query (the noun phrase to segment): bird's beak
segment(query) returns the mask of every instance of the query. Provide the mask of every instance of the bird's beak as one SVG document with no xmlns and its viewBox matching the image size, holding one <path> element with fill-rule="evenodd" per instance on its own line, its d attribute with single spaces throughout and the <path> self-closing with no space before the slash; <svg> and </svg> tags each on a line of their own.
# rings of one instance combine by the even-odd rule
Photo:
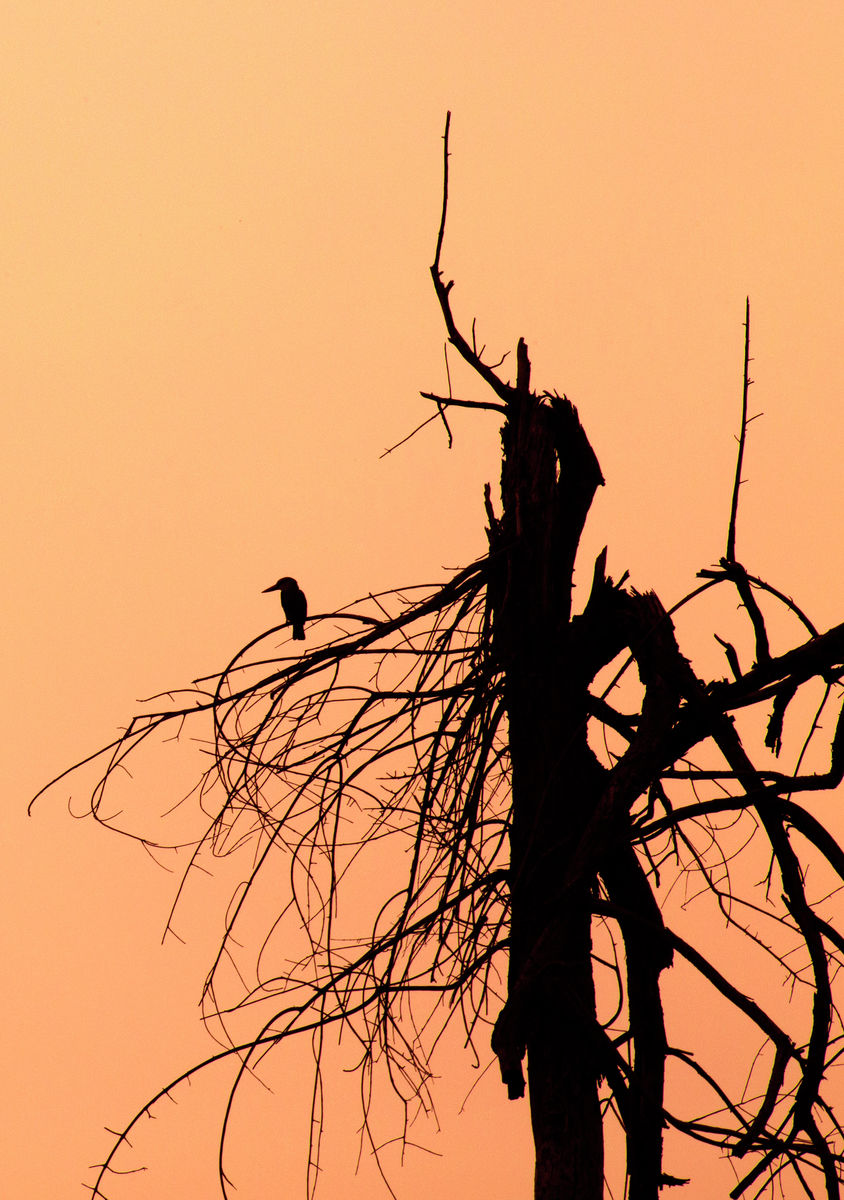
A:
<svg viewBox="0 0 844 1200">
<path fill-rule="evenodd" d="M 265 589 L 263 589 L 263 593 L 267 593 L 276 590 L 280 590 L 278 583 L 276 583 Z"/>
</svg>

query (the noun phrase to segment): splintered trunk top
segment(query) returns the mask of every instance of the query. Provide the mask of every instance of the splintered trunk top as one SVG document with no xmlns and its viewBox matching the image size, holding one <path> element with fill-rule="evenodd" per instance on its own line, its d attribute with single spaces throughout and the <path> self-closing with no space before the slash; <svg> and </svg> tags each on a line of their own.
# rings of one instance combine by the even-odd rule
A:
<svg viewBox="0 0 844 1200">
<path fill-rule="evenodd" d="M 531 1113 L 536 1151 L 536 1200 L 599 1200 L 603 1193 L 603 1145 L 598 1090 L 600 1048 L 595 1043 L 595 998 L 591 967 L 590 898 L 592 883 L 588 878 L 566 880 L 572 858 L 593 813 L 605 775 L 586 743 L 586 684 L 583 659 L 571 636 L 571 598 L 575 553 L 594 492 L 604 479 L 573 406 L 563 396 L 534 396 L 529 387 L 530 365 L 525 342 L 519 341 L 517 386 L 510 391 L 503 430 L 502 517 L 491 517 L 489 534 L 495 571 L 489 587 L 493 619 L 493 651 L 505 677 L 512 773 L 511 863 L 510 867 L 511 939 L 508 1001 L 493 1040 L 511 1097 L 524 1093 L 521 1059 L 527 1051 Z"/>
</svg>

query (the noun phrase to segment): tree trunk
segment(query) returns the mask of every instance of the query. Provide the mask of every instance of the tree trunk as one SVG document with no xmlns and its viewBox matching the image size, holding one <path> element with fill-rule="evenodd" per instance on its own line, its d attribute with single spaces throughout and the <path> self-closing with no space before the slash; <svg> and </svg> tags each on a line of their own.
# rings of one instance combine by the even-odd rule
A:
<svg viewBox="0 0 844 1200">
<path fill-rule="evenodd" d="M 570 620 L 574 557 L 591 500 L 603 477 L 573 406 L 562 396 L 535 396 L 529 389 L 530 365 L 525 344 L 519 341 L 517 386 L 507 396 L 507 419 L 503 430 L 502 517 L 497 521 L 490 511 L 490 541 L 499 567 L 489 586 L 493 618 L 493 651 L 504 670 L 512 776 L 512 803 L 510 875 L 511 926 L 508 1000 L 492 1039 L 511 1098 L 524 1094 L 521 1060 L 527 1051 L 531 1115 L 536 1153 L 536 1200 L 601 1200 L 603 1193 L 603 1136 L 598 1094 L 600 1072 L 591 959 L 590 912 L 591 878 L 571 878 L 571 864 L 603 789 L 606 773 L 589 750 L 586 738 L 587 708 L 582 649 L 573 638 Z"/>
<path fill-rule="evenodd" d="M 527 1034 L 528 1080 L 535 1154 L 535 1200 L 599 1200 L 603 1195 L 603 1139 L 601 1114 L 598 1101 L 596 1062 L 590 1044 L 594 1012 L 589 915 L 586 911 L 566 929 L 565 937 L 559 941 L 560 960 L 548 967 L 533 996 Z"/>
</svg>

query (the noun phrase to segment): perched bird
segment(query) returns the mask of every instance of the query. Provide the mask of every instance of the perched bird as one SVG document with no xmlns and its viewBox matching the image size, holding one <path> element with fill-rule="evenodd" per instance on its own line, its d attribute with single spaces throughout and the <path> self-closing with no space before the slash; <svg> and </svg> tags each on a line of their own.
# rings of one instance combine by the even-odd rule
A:
<svg viewBox="0 0 844 1200">
<path fill-rule="evenodd" d="M 292 640 L 305 640 L 304 625 L 307 618 L 307 599 L 294 577 L 283 577 L 263 592 L 279 591 L 281 604 L 286 620 L 292 627 Z"/>
</svg>

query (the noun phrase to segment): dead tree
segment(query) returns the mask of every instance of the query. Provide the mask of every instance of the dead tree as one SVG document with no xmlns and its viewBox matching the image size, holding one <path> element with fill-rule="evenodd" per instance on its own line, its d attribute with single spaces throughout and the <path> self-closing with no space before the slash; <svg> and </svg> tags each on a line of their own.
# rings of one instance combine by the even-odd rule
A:
<svg viewBox="0 0 844 1200">
<path fill-rule="evenodd" d="M 428 1052 L 446 1023 L 458 1017 L 481 1059 L 489 1039 L 510 1098 L 529 1097 L 536 1152 L 536 1200 L 600 1200 L 605 1190 L 605 1127 L 619 1121 L 626 1138 L 625 1184 L 631 1200 L 655 1200 L 661 1189 L 685 1182 L 682 1136 L 715 1147 L 735 1163 L 733 1198 L 771 1193 L 782 1176 L 789 1195 L 838 1197 L 844 1138 L 834 1107 L 843 1029 L 834 991 L 844 950 L 831 905 L 844 880 L 844 854 L 821 820 L 794 797 L 836 788 L 844 775 L 844 727 L 839 686 L 844 667 L 844 624 L 821 633 L 789 597 L 745 568 L 735 554 L 738 502 L 748 417 L 749 312 L 747 308 L 741 432 L 725 555 L 669 613 L 653 592 L 638 592 L 608 576 L 606 550 L 595 561 L 587 603 L 573 613 L 574 560 L 602 471 L 575 409 L 565 396 L 532 389 L 528 347 L 518 341 L 515 380 L 508 380 L 459 329 L 441 267 L 448 198 L 448 121 L 442 215 L 431 274 L 450 343 L 490 391 L 487 401 L 426 393 L 448 430 L 447 409 L 459 405 L 495 412 L 503 422 L 500 516 L 486 487 L 489 553 L 439 587 L 369 597 L 338 613 L 311 618 L 306 652 L 289 658 L 278 652 L 279 626 L 244 647 L 217 677 L 195 683 L 187 699 L 144 712 L 114 744 L 91 805 L 98 820 L 117 825 L 106 798 L 118 767 L 149 736 L 205 726 L 214 764 L 203 774 L 194 802 L 208 822 L 192 845 L 191 864 L 251 845 L 251 867 L 236 894 L 204 992 L 207 1016 L 262 1014 L 257 1026 L 195 1069 L 229 1056 L 237 1069 L 221 1135 L 220 1187 L 231 1195 L 224 1159 L 226 1126 L 241 1081 L 273 1046 L 297 1033 L 314 1035 L 319 1082 L 321 1036 L 338 1022 L 359 1038 L 364 1086 L 381 1067 L 409 1115 L 427 1104 Z M 745 1087 L 738 1090 L 671 1037 L 663 1005 L 663 973 L 680 959 L 721 1004 L 756 1031 Z M 695 944 L 667 916 L 675 890 L 692 882 L 715 907 L 723 927 L 806 998 L 788 1026 L 719 967 L 706 941 Z M 671 614 L 709 591 L 734 588 L 749 624 L 745 648 L 720 636 L 732 678 L 701 679 L 679 648 Z M 252 982 L 232 997 L 225 963 L 238 952 L 236 933 L 263 878 L 285 869 L 292 889 L 286 928 L 306 931 L 298 960 L 274 954 L 277 913 L 255 959 Z M 352 938 L 341 922 L 335 901 L 367 853 L 384 855 L 384 838 L 411 852 L 405 878 L 380 899 L 369 928 Z M 772 769 L 792 701 L 815 686 L 823 692 L 793 770 Z M 137 1121 L 187 1076 L 153 1096 L 120 1134 L 92 1189 L 98 1197 Z M 803 633 L 784 650 L 771 648 L 769 606 L 781 607 Z M 765 747 L 747 748 L 743 717 L 754 708 L 768 712 Z M 822 771 L 805 767 L 837 697 L 838 708 Z M 684 1071 L 709 1093 L 709 1104 L 690 1114 L 684 1099 Z M 634 711 L 623 711 L 615 697 L 635 666 L 639 682 Z M 808 887 L 809 862 L 827 872 L 822 895 Z M 320 1086 L 314 1087 L 314 1128 L 321 1128 Z"/>
</svg>

